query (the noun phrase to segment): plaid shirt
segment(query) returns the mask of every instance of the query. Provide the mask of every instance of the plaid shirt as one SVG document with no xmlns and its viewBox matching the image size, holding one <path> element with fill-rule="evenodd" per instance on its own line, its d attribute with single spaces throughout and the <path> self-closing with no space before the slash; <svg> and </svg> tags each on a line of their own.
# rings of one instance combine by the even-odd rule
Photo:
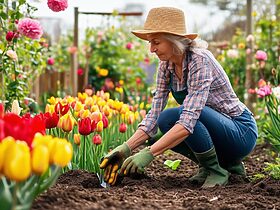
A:
<svg viewBox="0 0 280 210">
<path fill-rule="evenodd" d="M 166 61 L 160 61 L 157 76 L 157 83 L 155 95 L 154 95 L 151 109 L 139 125 L 140 128 L 150 136 L 156 135 L 157 129 L 157 120 L 161 112 L 165 107 L 167 103 L 170 90 L 170 77 L 172 73 L 173 75 L 172 89 L 175 91 L 183 90 L 187 83 L 188 94 L 184 100 L 183 105 L 183 109 L 179 119 L 176 123 L 178 123 L 185 127 L 190 133 L 193 133 L 194 127 L 204 106 L 206 105 L 223 114 L 232 117 L 241 115 L 246 107 L 238 98 L 235 93 L 225 72 L 222 67 L 214 57 L 212 53 L 205 49 L 196 49 L 195 52 L 187 52 L 183 64 L 183 80 L 181 83 L 174 72 L 175 68 L 173 63 Z"/>
</svg>

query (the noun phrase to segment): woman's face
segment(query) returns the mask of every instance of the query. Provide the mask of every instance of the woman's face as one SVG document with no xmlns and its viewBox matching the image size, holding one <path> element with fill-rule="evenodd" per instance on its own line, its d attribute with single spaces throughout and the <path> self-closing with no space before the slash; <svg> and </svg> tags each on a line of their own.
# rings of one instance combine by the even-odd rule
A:
<svg viewBox="0 0 280 210">
<path fill-rule="evenodd" d="M 169 61 L 170 59 L 173 55 L 173 47 L 170 41 L 167 40 L 161 37 L 160 34 L 152 34 L 148 36 L 148 38 L 150 45 L 150 51 L 151 53 L 155 53 L 161 61 Z"/>
</svg>

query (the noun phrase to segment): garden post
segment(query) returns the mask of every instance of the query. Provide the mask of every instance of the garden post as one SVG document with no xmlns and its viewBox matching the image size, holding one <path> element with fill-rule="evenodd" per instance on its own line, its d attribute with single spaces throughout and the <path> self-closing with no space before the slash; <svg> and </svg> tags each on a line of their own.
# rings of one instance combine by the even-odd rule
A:
<svg viewBox="0 0 280 210">
<path fill-rule="evenodd" d="M 254 112 L 254 108 L 253 105 L 256 100 L 254 94 L 248 94 L 248 90 L 251 88 L 254 88 L 254 77 L 252 69 L 253 59 L 253 40 L 250 39 L 247 44 L 247 48 L 251 50 L 251 52 L 246 54 L 246 74 L 245 83 L 246 93 L 247 97 L 244 98 L 246 106 L 253 112 Z M 247 0 L 247 8 L 246 31 L 246 35 L 252 35 L 253 30 L 252 25 L 252 0 Z"/>
<path fill-rule="evenodd" d="M 77 74 L 78 64 L 78 57 L 77 52 L 75 53 L 73 53 L 71 57 L 71 73 L 70 80 L 72 84 L 72 94 L 75 95 L 77 94 L 78 88 L 78 78 Z M 78 50 L 78 16 L 79 14 L 78 7 L 75 7 L 74 10 L 74 32 L 73 47 L 77 47 Z"/>
</svg>

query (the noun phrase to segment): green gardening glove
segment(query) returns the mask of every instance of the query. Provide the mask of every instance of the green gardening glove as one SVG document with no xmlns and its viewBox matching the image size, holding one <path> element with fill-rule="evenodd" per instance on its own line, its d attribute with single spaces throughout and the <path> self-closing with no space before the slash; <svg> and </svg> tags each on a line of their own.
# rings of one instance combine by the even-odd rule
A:
<svg viewBox="0 0 280 210">
<path fill-rule="evenodd" d="M 118 173 L 117 173 L 125 159 L 130 156 L 131 152 L 131 151 L 127 143 L 122 143 L 124 144 L 120 145 L 114 149 L 109 153 L 101 159 L 100 167 L 101 169 L 105 169 L 104 176 L 104 181 L 108 183 L 109 184 L 113 185 L 115 184 L 117 179 Z"/>
<path fill-rule="evenodd" d="M 147 147 L 146 147 L 139 152 L 132 156 L 131 156 L 125 160 L 121 168 L 120 174 L 123 175 L 133 174 L 137 173 L 141 174 L 144 172 L 144 168 L 149 165 L 154 158 L 154 157 L 149 148 Z"/>
</svg>

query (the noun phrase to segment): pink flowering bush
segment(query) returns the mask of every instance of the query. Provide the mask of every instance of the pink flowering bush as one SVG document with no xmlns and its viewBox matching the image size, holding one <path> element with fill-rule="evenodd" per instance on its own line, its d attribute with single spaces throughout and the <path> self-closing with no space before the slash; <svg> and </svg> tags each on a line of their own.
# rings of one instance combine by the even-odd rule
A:
<svg viewBox="0 0 280 210">
<path fill-rule="evenodd" d="M 38 39 L 42 36 L 43 32 L 43 30 L 40 24 L 37 20 L 34 20 L 29 18 L 25 18 L 21 20 L 20 20 L 18 24 L 18 29 L 19 33 L 23 35 L 32 39 Z"/>
<path fill-rule="evenodd" d="M 65 10 L 68 6 L 68 1 L 66 0 L 48 0 L 47 5 L 48 3 L 48 6 L 51 10 L 55 12 L 59 12 Z"/>
<path fill-rule="evenodd" d="M 266 85 L 262 87 L 257 90 L 256 92 L 259 98 L 264 98 L 266 96 L 271 95 L 272 91 L 271 87 L 268 85 Z"/>
</svg>

